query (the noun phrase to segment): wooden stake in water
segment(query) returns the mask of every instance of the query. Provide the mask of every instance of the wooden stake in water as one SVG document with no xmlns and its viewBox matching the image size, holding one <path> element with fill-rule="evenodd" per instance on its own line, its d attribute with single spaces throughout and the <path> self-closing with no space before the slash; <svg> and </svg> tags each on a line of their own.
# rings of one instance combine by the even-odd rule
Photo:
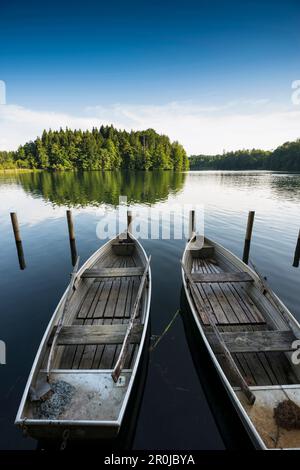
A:
<svg viewBox="0 0 300 470">
<path fill-rule="evenodd" d="M 75 233 L 73 219 L 71 210 L 66 210 L 67 219 L 69 236 L 70 246 L 71 253 L 72 265 L 75 266 L 77 259 L 77 250 L 76 246 Z"/>
<path fill-rule="evenodd" d="M 16 245 L 19 264 L 21 270 L 25 270 L 26 266 L 23 247 L 20 232 L 18 220 L 17 215 L 15 212 L 11 212 L 13 213 L 10 213 L 13 230 Z"/>
<path fill-rule="evenodd" d="M 253 225 L 254 221 L 255 211 L 249 211 L 248 218 L 246 233 L 244 245 L 243 258 L 243 262 L 247 264 L 248 264 L 250 249 L 252 233 Z"/>
<path fill-rule="evenodd" d="M 195 210 L 191 210 L 189 214 L 189 239 L 190 241 L 195 233 Z"/>
<path fill-rule="evenodd" d="M 71 209 L 66 211 L 67 217 L 68 228 L 69 234 L 69 239 L 71 240 L 75 240 L 75 234 L 73 221 Z"/>
<path fill-rule="evenodd" d="M 128 233 L 132 233 L 132 219 L 133 221 L 132 211 L 127 211 L 127 229 Z"/>
<path fill-rule="evenodd" d="M 293 267 L 299 267 L 300 253 L 300 229 L 299 232 L 296 247 L 294 256 Z"/>
<path fill-rule="evenodd" d="M 16 242 L 20 242 L 22 241 L 21 238 L 19 226 L 17 215 L 15 212 L 11 212 L 13 213 L 10 213 L 13 230 L 15 239 Z"/>
</svg>

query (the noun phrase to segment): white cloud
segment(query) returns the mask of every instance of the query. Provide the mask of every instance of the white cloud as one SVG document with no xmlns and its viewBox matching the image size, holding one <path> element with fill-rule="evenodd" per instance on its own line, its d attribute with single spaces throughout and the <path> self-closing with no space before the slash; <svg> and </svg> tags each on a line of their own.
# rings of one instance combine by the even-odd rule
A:
<svg viewBox="0 0 300 470">
<path fill-rule="evenodd" d="M 293 140 L 300 137 L 300 108 L 295 107 L 290 109 L 274 109 L 267 100 L 248 100 L 234 101 L 218 106 L 203 106 L 187 102 L 174 102 L 162 105 L 142 105 L 116 104 L 109 106 L 97 106 L 85 109 L 81 116 L 76 116 L 60 113 L 35 111 L 15 105 L 0 105 L 0 149 L 15 149 L 19 145 L 40 135 L 43 129 L 64 127 L 88 129 L 103 124 L 113 123 L 117 128 L 135 129 L 139 130 L 151 127 L 161 133 L 167 134 L 172 140 L 177 140 L 183 144 L 189 153 L 221 153 L 223 149 L 230 150 L 255 147 L 266 149 L 272 149 L 288 140 Z"/>
</svg>

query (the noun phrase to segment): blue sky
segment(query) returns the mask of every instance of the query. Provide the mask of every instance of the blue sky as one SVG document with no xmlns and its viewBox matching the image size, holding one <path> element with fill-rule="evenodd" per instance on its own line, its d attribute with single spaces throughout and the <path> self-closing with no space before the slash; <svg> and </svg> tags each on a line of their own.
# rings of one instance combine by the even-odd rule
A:
<svg viewBox="0 0 300 470">
<path fill-rule="evenodd" d="M 300 107 L 291 104 L 291 83 L 300 78 L 300 1 L 208 1 L 122 1 L 107 2 L 86 0 L 82 3 L 55 1 L 46 4 L 34 1 L 23 2 L 2 0 L 0 20 L 0 80 L 5 80 L 7 91 L 7 105 L 0 110 L 0 148 L 13 148 L 40 133 L 41 127 L 58 127 L 64 125 L 87 127 L 105 122 L 128 128 L 154 127 L 181 141 L 190 153 L 199 152 L 212 153 L 247 146 L 271 148 L 286 140 L 298 137 Z M 264 121 L 266 130 L 260 128 Z"/>
</svg>

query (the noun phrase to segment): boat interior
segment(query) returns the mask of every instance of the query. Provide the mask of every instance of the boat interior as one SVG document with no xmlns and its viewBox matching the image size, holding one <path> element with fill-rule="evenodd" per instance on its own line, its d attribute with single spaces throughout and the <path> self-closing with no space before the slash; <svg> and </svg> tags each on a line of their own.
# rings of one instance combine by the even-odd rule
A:
<svg viewBox="0 0 300 470">
<path fill-rule="evenodd" d="M 202 305 L 199 305 L 199 297 L 191 290 L 192 298 L 204 332 L 221 367 L 226 376 L 248 414 L 255 410 L 251 415 L 256 427 L 264 428 L 267 414 L 269 418 L 269 427 L 266 433 L 262 432 L 267 447 L 279 446 L 284 447 L 292 447 L 295 440 L 300 447 L 300 434 L 298 430 L 296 439 L 283 439 L 280 443 L 277 438 L 269 437 L 278 432 L 274 428 L 273 410 L 283 394 L 287 399 L 293 389 L 293 399 L 300 407 L 300 366 L 295 365 L 291 359 L 293 341 L 297 339 L 294 333 L 281 313 L 277 303 L 255 282 L 248 272 L 243 271 L 241 262 L 237 263 L 222 252 L 212 242 L 205 240 L 203 248 L 199 249 L 199 243 L 196 239 L 190 243 L 190 248 L 186 253 L 185 264 L 191 275 L 200 296 Z M 205 308 L 209 308 L 222 338 L 241 374 L 250 388 L 255 390 L 256 406 L 251 409 L 239 387 L 236 378 L 228 364 L 208 318 Z M 273 392 L 276 386 L 279 391 Z M 261 413 L 256 413 L 259 407 Z"/>
<path fill-rule="evenodd" d="M 147 296 L 145 289 L 140 301 L 129 341 L 128 350 L 121 374 L 117 383 L 112 380 L 111 374 L 119 357 L 146 264 L 146 260 L 138 244 L 129 237 L 125 239 L 116 239 L 110 242 L 91 259 L 91 263 L 77 276 L 72 296 L 64 318 L 63 325 L 58 336 L 52 361 L 50 377 L 51 382 L 65 381 L 77 390 L 70 404 L 56 419 L 89 420 L 117 420 L 139 349 L 145 319 Z M 39 389 L 41 383 L 45 382 L 48 359 L 58 320 L 61 312 L 59 311 L 42 352 L 40 360 L 32 380 L 32 390 Z M 29 398 L 24 408 L 23 417 L 36 418 L 36 407 Z"/>
</svg>

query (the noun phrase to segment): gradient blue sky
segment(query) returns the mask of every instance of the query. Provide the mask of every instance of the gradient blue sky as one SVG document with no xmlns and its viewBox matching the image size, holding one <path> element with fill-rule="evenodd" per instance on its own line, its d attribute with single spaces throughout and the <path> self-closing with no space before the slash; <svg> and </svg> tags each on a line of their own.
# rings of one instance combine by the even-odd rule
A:
<svg viewBox="0 0 300 470">
<path fill-rule="evenodd" d="M 12 1 L 2 0 L 0 16 L 0 79 L 7 83 L 7 105 L 0 108 L 0 148 L 13 148 L 38 134 L 42 127 L 58 127 L 62 125 L 89 127 L 93 124 L 112 122 L 120 127 L 132 128 L 153 127 L 181 141 L 190 153 L 197 152 L 213 153 L 225 149 L 253 146 L 272 148 L 285 140 L 300 137 L 299 107 L 291 104 L 291 83 L 300 78 L 300 1 L 216 1 L 122 1 L 107 2 L 86 0 L 82 3 L 57 1 L 47 3 L 32 1 Z M 266 130 L 260 127 L 266 121 Z"/>
</svg>

